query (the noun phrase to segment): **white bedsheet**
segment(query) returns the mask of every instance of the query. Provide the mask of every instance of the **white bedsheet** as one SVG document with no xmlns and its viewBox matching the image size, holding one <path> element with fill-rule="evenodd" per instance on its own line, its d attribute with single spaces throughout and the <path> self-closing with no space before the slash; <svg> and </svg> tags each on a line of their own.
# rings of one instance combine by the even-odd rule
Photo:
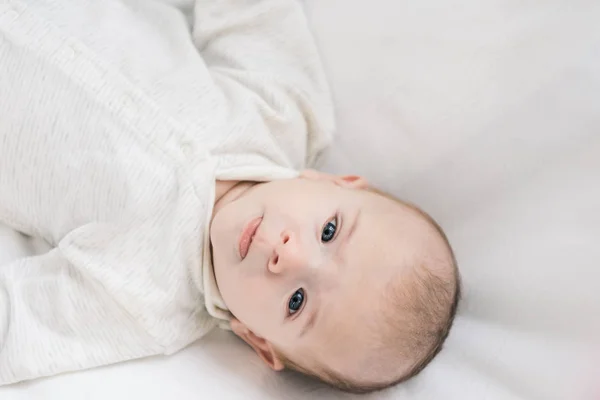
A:
<svg viewBox="0 0 600 400">
<path fill-rule="evenodd" d="M 339 138 L 322 164 L 328 171 L 362 173 L 378 185 L 424 207 L 442 223 L 454 244 L 463 274 L 464 298 L 455 326 L 444 351 L 416 380 L 370 398 L 433 399 L 525 399 L 556 400 L 600 399 L 600 185 L 600 2 L 594 0 L 492 1 L 462 0 L 447 3 L 441 0 L 307 0 L 307 6 L 330 75 L 338 107 Z M 168 358 L 154 358 L 0 389 L 1 400 L 148 399 L 284 399 L 347 398 L 340 394 L 294 376 L 277 375 L 265 369 L 246 347 L 225 332 L 216 332 L 185 351 Z M 41 246 L 3 228 L 0 232 L 0 262 L 42 250 Z"/>
</svg>

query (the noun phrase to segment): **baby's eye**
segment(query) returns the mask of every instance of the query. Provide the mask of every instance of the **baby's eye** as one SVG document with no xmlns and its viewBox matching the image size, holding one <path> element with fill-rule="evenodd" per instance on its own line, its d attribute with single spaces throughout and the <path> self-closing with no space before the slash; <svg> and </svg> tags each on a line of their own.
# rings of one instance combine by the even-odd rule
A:
<svg viewBox="0 0 600 400">
<path fill-rule="evenodd" d="M 327 222 L 323 228 L 321 239 L 323 243 L 326 243 L 332 240 L 335 236 L 337 228 L 337 224 L 338 222 L 337 217 L 334 217 L 334 218 Z"/>
<path fill-rule="evenodd" d="M 288 310 L 290 315 L 295 313 L 301 309 L 303 303 L 305 298 L 304 289 L 298 289 L 291 297 L 288 304 Z"/>
</svg>

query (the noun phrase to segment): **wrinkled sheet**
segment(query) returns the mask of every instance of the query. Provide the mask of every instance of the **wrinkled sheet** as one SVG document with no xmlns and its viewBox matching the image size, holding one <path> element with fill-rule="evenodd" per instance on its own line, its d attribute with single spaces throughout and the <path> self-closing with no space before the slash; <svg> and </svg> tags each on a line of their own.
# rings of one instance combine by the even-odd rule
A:
<svg viewBox="0 0 600 400">
<path fill-rule="evenodd" d="M 306 0 L 306 4 L 335 92 L 339 124 L 337 141 L 322 161 L 323 170 L 363 174 L 378 186 L 421 206 L 441 222 L 454 246 L 462 270 L 464 296 L 454 328 L 442 353 L 418 378 L 396 388 L 364 398 L 388 399 L 511 399 L 552 400 L 600 399 L 600 266 L 600 23 L 600 2 L 591 0 L 487 1 Z M 352 398 L 293 375 L 271 373 L 240 341 L 220 330 L 174 356 L 147 359 L 0 389 L 1 400 L 157 399 L 318 399 Z M 0 262 L 41 251 L 45 247 L 2 227 L 0 231 Z"/>
</svg>

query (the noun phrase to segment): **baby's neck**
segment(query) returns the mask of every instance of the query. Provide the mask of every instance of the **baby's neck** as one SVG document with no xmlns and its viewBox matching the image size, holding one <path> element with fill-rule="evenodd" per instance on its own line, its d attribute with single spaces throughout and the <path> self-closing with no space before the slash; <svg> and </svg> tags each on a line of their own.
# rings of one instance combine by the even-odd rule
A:
<svg viewBox="0 0 600 400">
<path fill-rule="evenodd" d="M 215 193 L 215 201 L 214 199 L 215 205 L 237 185 L 241 182 L 239 181 L 222 181 L 218 180 L 217 182 L 216 180 Z"/>
<path fill-rule="evenodd" d="M 214 206 L 213 217 L 217 211 L 225 205 L 237 199 L 243 195 L 249 189 L 258 182 L 240 181 L 220 181 L 216 181 Z"/>
</svg>

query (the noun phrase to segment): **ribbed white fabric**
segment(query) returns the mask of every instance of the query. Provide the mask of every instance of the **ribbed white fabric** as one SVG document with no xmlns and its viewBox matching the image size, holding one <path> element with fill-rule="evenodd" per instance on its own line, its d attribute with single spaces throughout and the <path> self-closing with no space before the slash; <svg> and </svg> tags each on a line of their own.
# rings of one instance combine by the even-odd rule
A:
<svg viewBox="0 0 600 400">
<path fill-rule="evenodd" d="M 299 4 L 293 0 L 233 1 L 217 0 L 193 2 L 195 20 L 189 22 L 175 6 L 148 0 L 38 0 L 34 2 L 4 0 L 0 2 L 0 220 L 27 234 L 43 237 L 54 247 L 49 253 L 0 266 L 0 385 L 148 356 L 176 352 L 208 332 L 227 313 L 212 278 L 207 232 L 214 201 L 215 179 L 245 179 L 266 180 L 290 178 L 332 140 L 333 113 L 328 90 L 315 46 Z"/>
</svg>

